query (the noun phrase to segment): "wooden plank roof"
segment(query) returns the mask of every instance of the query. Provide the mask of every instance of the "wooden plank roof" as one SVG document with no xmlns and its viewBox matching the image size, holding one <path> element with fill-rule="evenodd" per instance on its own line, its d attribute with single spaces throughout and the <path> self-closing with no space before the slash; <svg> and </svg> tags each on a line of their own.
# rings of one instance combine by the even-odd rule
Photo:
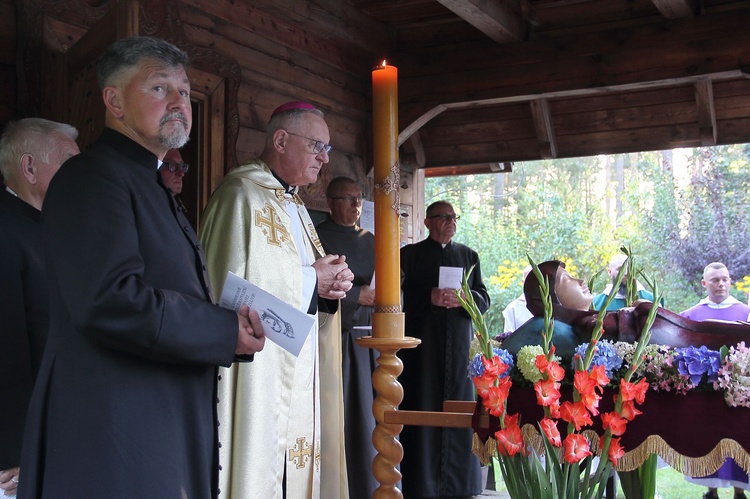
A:
<svg viewBox="0 0 750 499">
<path fill-rule="evenodd" d="M 349 0 L 356 9 L 387 27 L 392 39 L 389 61 L 399 67 L 399 115 L 403 155 L 430 173 L 503 170 L 499 164 L 522 160 L 569 157 L 665 148 L 745 142 L 750 135 L 750 81 L 747 77 L 750 47 L 750 1 L 727 0 Z"/>
</svg>

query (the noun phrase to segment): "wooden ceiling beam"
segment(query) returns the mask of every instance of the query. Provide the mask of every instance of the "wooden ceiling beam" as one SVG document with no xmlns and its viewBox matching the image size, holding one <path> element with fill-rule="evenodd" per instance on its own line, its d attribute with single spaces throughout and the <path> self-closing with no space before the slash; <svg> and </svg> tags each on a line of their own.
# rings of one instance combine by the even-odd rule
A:
<svg viewBox="0 0 750 499">
<path fill-rule="evenodd" d="M 419 132 L 417 132 L 409 137 L 409 138 L 403 145 L 403 149 L 407 156 L 408 160 L 414 162 L 418 168 L 423 168 L 426 164 L 426 158 L 424 149 Z"/>
<path fill-rule="evenodd" d="M 403 145 L 406 140 L 424 126 L 436 116 L 446 111 L 476 108 L 523 102 L 530 102 L 535 100 L 590 96 L 651 89 L 667 88 L 687 84 L 695 84 L 702 81 L 717 81 L 730 80 L 742 77 L 748 77 L 742 69 L 727 71 L 696 76 L 687 76 L 680 78 L 671 78 L 655 81 L 650 81 L 627 84 L 593 88 L 583 88 L 572 90 L 564 90 L 539 94 L 527 94 L 472 101 L 455 102 L 450 104 L 441 104 L 429 110 L 401 130 L 398 137 L 398 146 Z"/>
<path fill-rule="evenodd" d="M 508 173 L 512 172 L 513 162 L 505 162 L 503 163 L 489 163 L 481 164 L 461 165 L 446 167 L 431 167 L 423 168 L 424 177 L 436 177 L 462 175 L 477 174 L 485 174 Z"/>
<path fill-rule="evenodd" d="M 527 37 L 526 23 L 519 13 L 520 5 L 514 10 L 507 1 L 475 0 L 439 0 L 437 1 L 497 43 L 505 43 L 523 40 Z"/>
<path fill-rule="evenodd" d="M 703 80 L 695 83 L 695 90 L 697 113 L 697 121 L 699 126 L 702 144 L 704 146 L 713 146 L 717 144 L 717 134 L 715 105 L 713 95 L 713 88 L 711 80 Z"/>
<path fill-rule="evenodd" d="M 557 146 L 548 103 L 547 98 L 542 98 L 529 101 L 535 129 L 539 143 L 539 151 L 541 159 L 553 159 L 557 157 Z"/>
<path fill-rule="evenodd" d="M 696 0 L 651 0 L 665 19 L 676 19 L 695 16 L 696 10 Z"/>
<path fill-rule="evenodd" d="M 573 38 L 542 40 L 521 44 L 509 44 L 508 48 L 479 46 L 472 50 L 462 47 L 460 53 L 443 52 L 438 59 L 411 58 L 406 54 L 400 56 L 399 116 L 402 132 L 399 137 L 400 142 L 440 113 L 450 109 L 475 107 L 512 102 L 523 102 L 535 99 L 588 95 L 615 91 L 645 89 L 691 83 L 704 79 L 724 79 L 735 78 L 748 68 L 742 65 L 747 59 L 746 48 L 750 43 L 750 33 L 744 27 L 750 24 L 750 10 L 722 15 L 673 21 L 669 31 L 646 28 L 632 29 L 626 34 L 601 32 L 583 35 Z M 488 66 L 486 61 L 497 61 Z M 561 54 L 553 58 L 549 54 Z"/>
</svg>

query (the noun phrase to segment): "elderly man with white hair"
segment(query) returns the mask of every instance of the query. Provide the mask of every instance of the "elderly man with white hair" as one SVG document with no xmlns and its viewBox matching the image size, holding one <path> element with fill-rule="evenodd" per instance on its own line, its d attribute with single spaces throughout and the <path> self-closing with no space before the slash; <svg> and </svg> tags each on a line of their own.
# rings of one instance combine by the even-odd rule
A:
<svg viewBox="0 0 750 499">
<path fill-rule="evenodd" d="M 0 379 L 4 381 L 3 407 L 0 416 L 0 494 L 14 498 L 18 482 L 22 435 L 29 402 L 47 337 L 49 318 L 49 301 L 42 239 L 41 210 L 49 183 L 64 161 L 80 152 L 76 142 L 78 132 L 73 126 L 38 118 L 27 118 L 7 125 L 0 140 L 0 171 L 6 185 L 0 185 L 0 232 L 2 239 L 0 246 L 0 314 L 3 319 L 3 326 L 0 330 Z"/>
</svg>

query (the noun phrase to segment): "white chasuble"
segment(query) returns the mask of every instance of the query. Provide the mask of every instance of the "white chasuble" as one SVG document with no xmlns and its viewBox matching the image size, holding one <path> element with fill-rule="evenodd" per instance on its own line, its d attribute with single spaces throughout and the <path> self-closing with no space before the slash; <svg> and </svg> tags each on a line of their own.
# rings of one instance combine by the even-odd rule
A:
<svg viewBox="0 0 750 499">
<path fill-rule="evenodd" d="M 317 321 L 297 358 L 267 339 L 263 351 L 255 354 L 253 362 L 233 364 L 231 368 L 220 368 L 218 392 L 221 497 L 239 499 L 282 499 L 282 478 L 286 472 L 286 498 L 295 499 L 347 497 L 340 494 L 341 467 L 345 476 L 343 449 L 343 412 L 340 353 L 340 335 L 318 330 Z M 297 196 L 291 201 L 296 209 L 287 211 L 284 189 L 261 160 L 229 172 L 211 198 L 204 214 L 200 234 L 206 252 L 211 280 L 218 297 L 228 271 L 232 271 L 306 313 L 309 303 L 303 303 L 302 262 L 312 263 L 324 253 L 307 212 Z M 301 239 L 294 236 L 295 223 L 301 230 Z M 337 323 L 336 319 L 324 315 L 326 324 Z M 335 477 L 337 483 L 329 484 L 330 477 Z"/>
</svg>

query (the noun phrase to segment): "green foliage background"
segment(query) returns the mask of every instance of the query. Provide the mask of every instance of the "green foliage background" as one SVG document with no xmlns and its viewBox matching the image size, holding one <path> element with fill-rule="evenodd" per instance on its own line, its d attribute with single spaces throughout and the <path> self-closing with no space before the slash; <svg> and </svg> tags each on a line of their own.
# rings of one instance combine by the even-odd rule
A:
<svg viewBox="0 0 750 499">
<path fill-rule="evenodd" d="M 673 151 L 655 151 L 621 155 L 527 162 L 515 165 L 513 173 L 428 178 L 425 187 L 425 206 L 440 199 L 450 201 L 461 218 L 455 239 L 475 249 L 480 255 L 482 270 L 493 303 L 485 318 L 491 331 L 502 331 L 502 309 L 521 292 L 521 278 L 527 252 L 537 263 L 554 258 L 565 261 L 571 274 L 587 281 L 598 274 L 592 289 L 594 295 L 602 290 L 608 278 L 603 270 L 621 245 L 630 245 L 639 268 L 659 282 L 668 309 L 679 312 L 697 303 L 705 294 L 700 282 L 704 266 L 714 260 L 726 263 L 734 282 L 732 293 L 739 300 L 746 301 L 750 282 L 750 209 L 747 201 L 750 190 L 750 144 Z"/>
</svg>

